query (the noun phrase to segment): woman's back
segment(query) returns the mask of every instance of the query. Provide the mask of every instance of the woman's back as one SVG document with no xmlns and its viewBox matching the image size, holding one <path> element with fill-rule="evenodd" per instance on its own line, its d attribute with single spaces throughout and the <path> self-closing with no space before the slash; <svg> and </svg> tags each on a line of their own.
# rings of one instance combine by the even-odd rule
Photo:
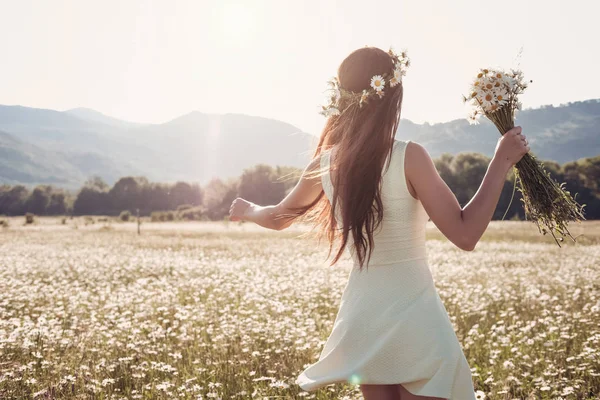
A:
<svg viewBox="0 0 600 400">
<path fill-rule="evenodd" d="M 413 394 L 453 400 L 475 400 L 470 370 L 447 312 L 437 292 L 427 261 L 425 246 L 425 226 L 429 217 L 442 233 L 459 248 L 472 251 L 491 219 L 509 170 L 529 149 L 518 127 L 504 134 L 497 145 L 495 154 L 479 189 L 471 201 L 463 208 L 439 174 L 427 150 L 418 144 L 394 139 L 399 127 L 403 94 L 402 78 L 410 62 L 405 53 L 385 52 L 372 46 L 355 50 L 340 64 L 337 76 L 329 81 L 328 101 L 321 112 L 328 117 L 314 153 L 321 155 L 311 160 L 294 189 L 277 205 L 262 207 L 242 201 L 232 204 L 232 216 L 240 215 L 263 226 L 279 230 L 287 228 L 295 219 L 312 211 L 309 216 L 327 237 L 331 246 L 337 237 L 348 248 L 354 262 L 343 293 L 335 322 L 318 360 L 299 375 L 297 382 L 304 390 L 314 390 L 335 382 L 359 383 L 366 397 L 388 395 L 399 385 Z M 315 183 L 315 171 L 319 165 L 326 171 L 320 178 L 321 185 Z M 338 179 L 343 190 L 335 198 L 333 181 Z M 329 170 L 331 158 L 344 169 Z M 332 150 L 321 152 L 321 145 L 336 143 Z M 324 193 L 330 204 L 336 199 L 336 210 L 332 210 L 323 198 Z M 381 221 L 373 232 L 367 231 L 374 221 Z M 338 249 L 333 265 L 345 250 Z M 340 218 L 345 203 L 344 219 Z M 376 387 L 384 384 L 392 387 Z"/>
<path fill-rule="evenodd" d="M 425 225 L 429 218 L 421 202 L 413 197 L 409 191 L 404 172 L 404 163 L 406 147 L 410 141 L 394 140 L 390 163 L 388 169 L 382 171 L 382 181 L 381 194 L 383 206 L 383 219 L 380 225 L 373 235 L 374 245 L 371 258 L 367 266 L 372 267 L 400 263 L 413 260 L 426 260 L 425 241 Z M 333 187 L 329 169 L 331 154 L 331 149 L 322 153 L 321 162 L 321 167 L 328 171 L 321 178 L 324 192 L 331 203 L 333 196 Z M 342 226 L 340 203 L 336 207 L 336 218 L 338 226 Z M 358 261 L 353 252 L 351 252 L 356 265 Z"/>
<path fill-rule="evenodd" d="M 356 384 L 401 384 L 413 394 L 456 400 L 475 400 L 469 367 L 444 306 L 436 290 L 426 257 L 425 246 L 425 227 L 428 216 L 420 201 L 413 198 L 409 191 L 404 172 L 404 156 L 408 142 L 394 140 L 389 167 L 383 171 L 381 193 L 384 210 L 382 222 L 373 234 L 374 244 L 371 260 L 362 271 L 352 249 L 354 263 L 341 299 L 339 310 L 330 335 L 322 350 L 318 361 L 303 371 L 296 381 L 304 390 L 313 390 L 335 382 L 348 382 Z M 336 157 L 335 150 L 323 152 L 319 163 L 327 172 L 321 176 L 324 192 L 331 203 L 333 188 L 330 173 L 330 156 Z M 340 208 L 336 207 L 336 219 L 341 227 Z"/>
</svg>

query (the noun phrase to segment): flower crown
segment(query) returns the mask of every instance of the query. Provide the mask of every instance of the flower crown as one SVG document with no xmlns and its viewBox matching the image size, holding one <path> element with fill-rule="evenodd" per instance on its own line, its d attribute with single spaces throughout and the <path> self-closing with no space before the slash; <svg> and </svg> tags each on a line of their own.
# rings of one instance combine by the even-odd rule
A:
<svg viewBox="0 0 600 400">
<path fill-rule="evenodd" d="M 402 82 L 402 76 L 406 75 L 406 70 L 410 65 L 410 60 L 405 50 L 398 55 L 391 48 L 388 52 L 394 64 L 394 70 L 390 73 L 385 73 L 381 75 L 374 75 L 371 79 L 370 88 L 366 89 L 361 92 L 355 92 L 342 88 L 336 76 L 330 79 L 328 83 L 330 95 L 328 97 L 328 103 L 324 105 L 319 113 L 327 117 L 341 114 L 340 107 L 340 100 L 344 99 L 344 103 L 348 106 L 358 103 L 360 107 L 368 102 L 371 97 L 376 95 L 381 99 L 384 95 L 384 89 L 386 82 L 389 82 L 390 87 L 394 87 Z"/>
</svg>

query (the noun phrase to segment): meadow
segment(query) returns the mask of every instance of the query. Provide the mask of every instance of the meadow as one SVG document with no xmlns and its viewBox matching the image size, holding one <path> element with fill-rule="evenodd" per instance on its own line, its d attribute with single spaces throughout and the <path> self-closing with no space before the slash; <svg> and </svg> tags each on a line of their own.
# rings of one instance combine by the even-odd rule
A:
<svg viewBox="0 0 600 400">
<path fill-rule="evenodd" d="M 299 236 L 306 230 L 301 226 L 277 232 L 246 223 L 208 222 L 142 223 L 142 235 L 136 235 L 136 223 L 79 219 L 40 218 L 30 226 L 17 217 L 8 219 L 8 226 L 0 229 L 0 399 L 361 399 L 359 388 L 351 383 L 331 385 L 310 394 L 293 384 L 300 371 L 316 360 L 332 326 L 351 264 L 348 255 L 335 267 L 327 267 L 327 244 Z M 560 249 L 551 238 L 541 236 L 530 222 L 493 222 L 473 253 L 455 248 L 429 223 L 427 253 L 438 291 L 449 313 L 472 370 L 475 388 L 487 399 L 600 399 L 600 222 L 589 222 L 572 226 L 572 232 L 580 237 L 577 244 L 567 243 Z"/>
</svg>

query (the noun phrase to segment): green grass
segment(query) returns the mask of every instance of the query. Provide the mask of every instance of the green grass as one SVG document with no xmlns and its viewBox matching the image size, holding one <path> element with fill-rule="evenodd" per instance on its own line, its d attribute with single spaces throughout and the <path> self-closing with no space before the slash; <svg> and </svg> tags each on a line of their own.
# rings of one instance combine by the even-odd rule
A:
<svg viewBox="0 0 600 400">
<path fill-rule="evenodd" d="M 0 230 L 0 398 L 76 399 L 314 398 L 318 399 L 361 398 L 358 388 L 350 384 L 332 385 L 311 393 L 304 392 L 293 383 L 300 372 L 317 358 L 330 331 L 351 264 L 347 256 L 336 267 L 327 267 L 325 242 L 318 248 L 313 240 L 299 237 L 302 227 L 274 233 L 248 223 L 142 223 L 142 236 L 136 235 L 136 223 L 98 222 L 91 224 L 77 218 L 62 225 L 59 219 L 39 218 L 33 226 L 23 226 L 23 218 L 10 218 L 9 227 Z M 540 236 L 533 224 L 525 222 L 493 222 L 473 253 L 456 250 L 432 225 L 428 229 L 428 256 L 437 286 L 473 371 L 475 388 L 486 393 L 488 399 L 594 399 L 600 392 L 600 223 L 587 222 L 578 227 L 587 239 L 559 248 L 551 238 Z"/>
</svg>

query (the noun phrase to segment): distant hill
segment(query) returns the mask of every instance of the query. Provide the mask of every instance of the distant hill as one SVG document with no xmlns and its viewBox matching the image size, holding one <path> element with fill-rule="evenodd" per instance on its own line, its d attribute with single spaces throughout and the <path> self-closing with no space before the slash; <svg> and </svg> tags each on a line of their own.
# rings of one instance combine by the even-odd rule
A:
<svg viewBox="0 0 600 400">
<path fill-rule="evenodd" d="M 128 127 L 143 126 L 144 124 L 135 123 L 114 118 L 101 113 L 92 109 L 86 108 L 76 108 L 65 111 L 66 113 L 87 121 L 96 122 L 116 127 Z"/>
<path fill-rule="evenodd" d="M 552 160 L 562 163 L 586 157 L 592 157 L 600 154 L 600 100 L 588 100 L 554 107 L 546 106 L 536 109 L 528 109 L 518 113 L 515 123 L 523 127 L 523 132 L 528 138 L 533 154 L 544 160 Z M 459 152 L 470 151 L 482 153 L 489 156 L 493 155 L 499 133 L 490 122 L 482 118 L 481 124 L 471 125 L 464 119 L 436 124 L 415 124 L 406 120 L 401 121 L 397 137 L 401 139 L 410 139 L 424 145 L 432 156 L 436 157 L 445 152 L 454 154 Z"/>
<path fill-rule="evenodd" d="M 276 120 L 237 114 L 214 115 L 194 111 L 162 124 L 138 124 L 110 117 L 93 110 L 80 108 L 62 112 L 18 106 L 0 106 L 0 183 L 21 183 L 29 185 L 49 183 L 68 188 L 78 188 L 90 175 L 100 175 L 111 185 L 118 177 L 129 175 L 143 175 L 154 181 L 172 182 L 182 180 L 204 184 L 214 177 L 237 176 L 246 168 L 259 163 L 300 167 L 305 167 L 316 144 L 316 137 L 303 132 L 289 124 Z M 517 125 L 522 125 L 537 158 L 561 163 L 600 154 L 600 100 L 589 100 L 554 107 L 550 106 L 522 111 L 517 118 Z M 435 124 L 415 124 L 408 120 L 401 120 L 397 138 L 413 140 L 424 145 L 433 157 L 448 153 L 471 151 L 492 156 L 499 135 L 494 126 L 484 120 L 480 125 L 469 125 L 465 119 Z"/>
<path fill-rule="evenodd" d="M 50 151 L 45 150 L 30 143 L 21 141 L 14 136 L 0 130 L 0 182 L 12 184 L 20 183 L 27 184 L 44 183 L 63 184 L 67 184 L 71 181 L 76 181 L 85 178 L 77 169 L 72 167 L 64 158 Z"/>
<path fill-rule="evenodd" d="M 181 180 L 204 184 L 214 177 L 238 176 L 246 168 L 261 162 L 272 165 L 304 166 L 310 158 L 309 150 L 313 147 L 315 138 L 286 123 L 269 119 L 235 114 L 215 115 L 193 112 L 162 124 L 136 124 L 111 118 L 87 109 L 76 109 L 63 112 L 17 106 L 0 106 L 0 129 L 6 137 L 0 144 L 0 154 L 12 155 L 1 160 L 0 183 L 21 183 L 25 184 L 50 183 L 69 188 L 77 188 L 92 174 L 100 175 L 110 184 L 123 175 L 143 175 L 154 181 L 170 182 Z M 51 174 L 46 171 L 56 171 L 55 165 L 61 165 L 60 171 Z M 26 175 L 18 171 L 29 171 Z"/>
<path fill-rule="evenodd" d="M 0 130 L 0 184 L 24 184 L 30 186 L 41 184 L 51 184 L 62 187 L 71 188 L 78 188 L 89 176 L 99 175 L 110 181 L 114 181 L 122 176 L 134 173 L 141 174 L 142 170 L 137 170 L 127 163 L 118 162 L 107 156 L 102 155 L 96 152 L 88 152 L 82 151 L 72 152 L 48 150 L 35 144 L 17 139 L 16 137 Z"/>
</svg>

